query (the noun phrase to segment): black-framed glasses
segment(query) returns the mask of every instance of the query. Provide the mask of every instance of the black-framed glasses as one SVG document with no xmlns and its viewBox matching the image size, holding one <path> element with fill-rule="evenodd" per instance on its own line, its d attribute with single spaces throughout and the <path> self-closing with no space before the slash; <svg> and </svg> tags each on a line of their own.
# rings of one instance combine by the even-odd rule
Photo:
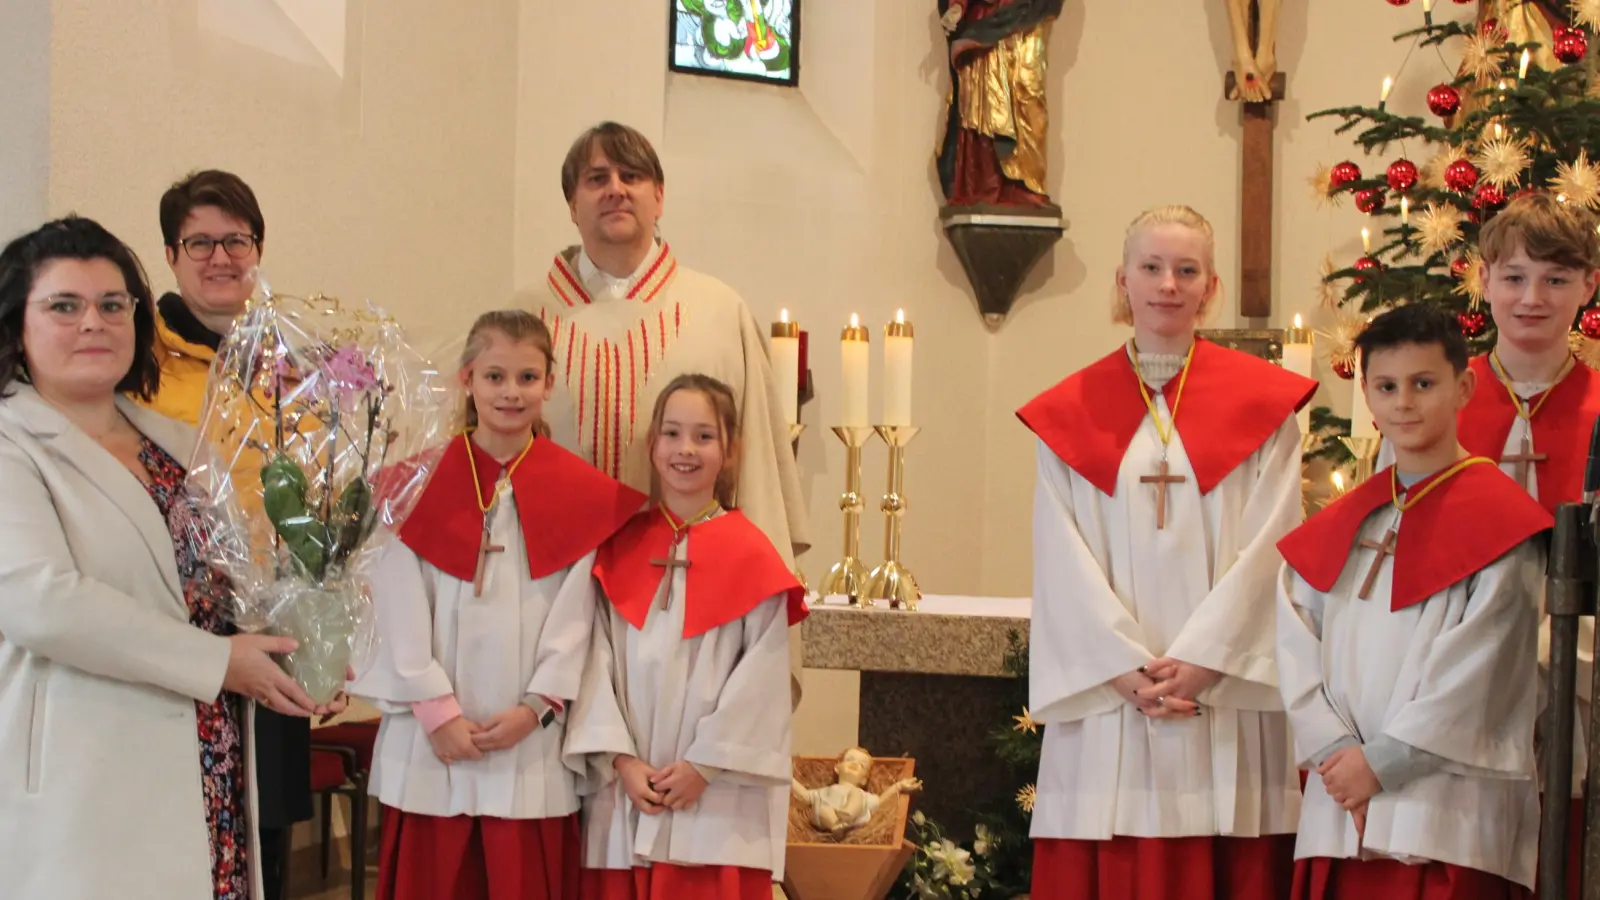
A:
<svg viewBox="0 0 1600 900">
<path fill-rule="evenodd" d="M 46 296 L 35 302 L 56 322 L 63 325 L 75 325 L 81 322 L 90 306 L 94 306 L 102 322 L 111 325 L 124 324 L 131 319 L 138 300 L 127 293 L 114 292 L 105 294 L 93 300 L 71 293 L 62 293 Z"/>
<path fill-rule="evenodd" d="M 259 239 L 256 235 L 232 233 L 219 237 L 200 235 L 179 240 L 178 244 L 182 246 L 186 254 L 191 260 L 202 262 L 211 258 L 214 254 L 216 247 L 220 244 L 229 258 L 242 259 L 248 256 L 257 246 Z"/>
</svg>

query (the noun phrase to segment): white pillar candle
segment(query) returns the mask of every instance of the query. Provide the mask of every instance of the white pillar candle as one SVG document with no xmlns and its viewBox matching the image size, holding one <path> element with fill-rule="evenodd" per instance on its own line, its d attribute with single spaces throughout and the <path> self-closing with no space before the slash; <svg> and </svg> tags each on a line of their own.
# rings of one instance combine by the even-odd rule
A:
<svg viewBox="0 0 1600 900">
<path fill-rule="evenodd" d="M 867 329 L 859 324 L 859 315 L 852 313 L 849 326 L 843 329 L 841 336 L 841 352 L 843 381 L 841 427 L 869 427 L 868 404 L 869 339 Z"/>
<path fill-rule="evenodd" d="M 905 320 L 903 310 L 897 310 L 895 322 L 885 325 L 884 369 L 885 373 L 884 402 L 882 424 L 888 426 L 909 426 L 911 421 L 912 364 L 913 356 L 913 326 Z"/>
<path fill-rule="evenodd" d="M 780 311 L 780 321 L 771 324 L 770 357 L 776 385 L 779 393 L 780 407 L 786 423 L 795 425 L 798 421 L 799 371 L 799 323 L 789 321 L 787 308 Z"/>
<path fill-rule="evenodd" d="M 1285 369 L 1307 377 L 1312 377 L 1313 355 L 1313 344 L 1308 330 L 1304 328 L 1301 314 L 1296 314 L 1282 349 L 1282 365 Z M 1302 435 L 1310 432 L 1310 403 L 1296 414 Z"/>
</svg>

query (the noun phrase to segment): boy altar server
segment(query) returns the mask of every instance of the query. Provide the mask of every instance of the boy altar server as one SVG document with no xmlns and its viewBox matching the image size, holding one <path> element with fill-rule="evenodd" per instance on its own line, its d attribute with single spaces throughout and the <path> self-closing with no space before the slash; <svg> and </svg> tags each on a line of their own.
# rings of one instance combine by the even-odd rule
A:
<svg viewBox="0 0 1600 900">
<path fill-rule="evenodd" d="M 1280 684 L 1302 763 L 1314 771 L 1306 786 L 1296 849 L 1295 900 L 1380 897 L 1425 900 L 1496 900 L 1531 896 L 1537 855 L 1538 801 L 1534 770 L 1538 605 L 1543 573 L 1543 535 L 1552 516 L 1486 458 L 1470 456 L 1457 440 L 1456 420 L 1476 386 L 1459 327 L 1447 313 L 1425 303 L 1399 307 L 1372 320 L 1358 340 L 1366 399 L 1396 461 L 1279 542 L 1286 563 L 1279 585 L 1278 652 Z"/>
</svg>

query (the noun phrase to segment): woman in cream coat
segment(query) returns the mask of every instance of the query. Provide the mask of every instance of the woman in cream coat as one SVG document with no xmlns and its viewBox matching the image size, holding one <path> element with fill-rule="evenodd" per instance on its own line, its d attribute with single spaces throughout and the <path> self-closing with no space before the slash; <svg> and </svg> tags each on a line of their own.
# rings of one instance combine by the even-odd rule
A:
<svg viewBox="0 0 1600 900">
<path fill-rule="evenodd" d="M 153 303 L 138 261 L 127 247 L 94 222 L 69 216 L 13 241 L 0 255 L 0 849 L 0 897 L 27 900 L 249 900 L 262 897 L 249 812 L 255 793 L 247 731 L 255 700 L 284 713 L 311 715 L 310 700 L 268 656 L 294 647 L 287 639 L 230 634 L 218 611 L 228 585 L 203 565 L 186 537 L 182 469 L 195 440 L 187 427 L 135 405 L 129 397 L 153 394 L 159 374 L 152 347 Z"/>
</svg>

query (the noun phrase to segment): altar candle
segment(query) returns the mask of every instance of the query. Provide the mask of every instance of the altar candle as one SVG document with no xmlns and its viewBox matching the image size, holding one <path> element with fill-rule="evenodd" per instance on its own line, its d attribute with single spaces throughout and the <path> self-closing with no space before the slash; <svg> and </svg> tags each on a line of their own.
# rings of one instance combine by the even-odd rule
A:
<svg viewBox="0 0 1600 900">
<path fill-rule="evenodd" d="M 1525 79 L 1530 63 L 1531 58 L 1529 49 L 1524 49 L 1521 55 L 1518 73 L 1518 77 L 1519 81 Z"/>
<path fill-rule="evenodd" d="M 911 424 L 912 360 L 913 356 L 913 328 L 911 323 L 907 322 L 902 309 L 897 311 L 895 321 L 885 325 L 885 339 L 884 360 L 885 382 L 882 424 L 888 426 L 906 426 Z"/>
<path fill-rule="evenodd" d="M 1393 78 L 1386 75 L 1383 81 L 1380 96 L 1380 109 L 1383 107 L 1390 95 L 1393 85 Z"/>
<path fill-rule="evenodd" d="M 1409 197 L 1402 196 L 1400 204 L 1400 219 L 1402 227 L 1408 225 L 1409 209 Z"/>
<path fill-rule="evenodd" d="M 841 350 L 843 383 L 841 427 L 868 427 L 868 398 L 869 338 L 867 329 L 861 326 L 858 314 L 852 313 L 849 325 L 841 332 Z"/>
<path fill-rule="evenodd" d="M 1425 13 L 1430 13 L 1433 5 L 1433 0 L 1423 0 L 1422 6 Z"/>
<path fill-rule="evenodd" d="M 1359 356 L 1356 362 L 1356 373 L 1352 380 L 1353 388 L 1351 410 L 1351 437 L 1356 438 L 1367 438 L 1376 439 L 1381 437 L 1365 398 L 1360 370 Z"/>
<path fill-rule="evenodd" d="M 1370 255 L 1371 251 L 1370 229 L 1363 227 L 1361 230 L 1361 236 L 1364 253 Z"/>
<path fill-rule="evenodd" d="M 787 424 L 798 423 L 799 369 L 799 323 L 790 322 L 787 308 L 780 312 L 780 320 L 771 324 L 770 359 L 779 395 L 780 409 Z"/>
<path fill-rule="evenodd" d="M 1313 353 L 1313 345 L 1309 330 L 1304 327 L 1301 314 L 1295 314 L 1293 322 L 1293 326 L 1288 332 L 1282 348 L 1282 365 L 1284 369 L 1308 377 L 1312 377 Z M 1309 404 L 1296 415 L 1302 434 L 1308 433 L 1310 426 L 1310 409 Z"/>
</svg>

